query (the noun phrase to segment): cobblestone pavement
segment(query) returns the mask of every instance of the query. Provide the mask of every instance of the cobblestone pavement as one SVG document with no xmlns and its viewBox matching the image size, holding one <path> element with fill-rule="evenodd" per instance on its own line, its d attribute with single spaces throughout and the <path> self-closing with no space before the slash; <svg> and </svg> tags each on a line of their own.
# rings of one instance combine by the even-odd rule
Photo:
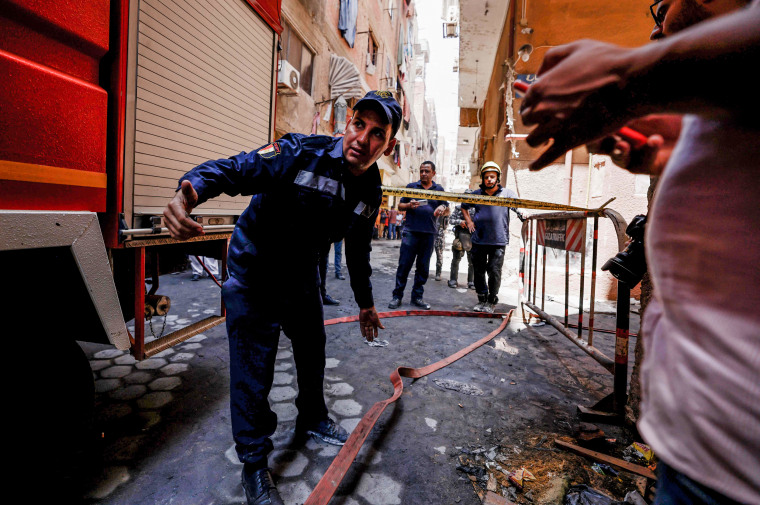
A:
<svg viewBox="0 0 760 505">
<path fill-rule="evenodd" d="M 526 327 L 517 316 L 505 332 L 489 344 L 456 363 L 428 377 L 413 382 L 406 379 L 403 397 L 385 411 L 331 503 L 347 505 L 379 505 L 436 503 L 479 504 L 468 479 L 456 470 L 458 456 L 465 448 L 502 446 L 516 443 L 513 437 L 532 429 L 571 434 L 576 421 L 576 405 L 590 405 L 611 391 L 612 377 L 551 327 Z M 106 346 L 82 343 L 95 376 L 97 428 L 100 434 L 99 458 L 83 498 L 85 503 L 109 505 L 160 503 L 238 504 L 245 502 L 239 478 L 242 466 L 235 455 L 229 424 L 228 353 L 223 324 L 147 360 L 137 363 L 130 355 Z M 498 321 L 435 317 L 388 319 L 379 339 L 389 341 L 386 347 L 367 346 L 354 323 L 328 327 L 325 393 L 330 413 L 349 433 L 372 404 L 393 394 L 388 375 L 397 365 L 423 366 L 443 358 L 492 331 Z M 300 446 L 293 441 L 296 387 L 290 342 L 282 335 L 270 401 L 279 421 L 269 462 L 287 505 L 303 503 L 340 448 L 310 441 Z M 162 277 L 159 292 L 172 297 L 172 315 L 152 321 L 154 333 L 168 332 L 219 311 L 220 289 L 210 279 L 190 282 L 190 271 Z M 375 298 L 378 311 L 386 310 L 394 280 L 399 241 L 375 241 L 372 257 Z M 425 298 L 436 309 L 470 309 L 477 301 L 473 290 L 447 288 L 447 271 L 442 281 L 428 280 Z M 328 292 L 343 302 L 339 307 L 325 307 L 325 318 L 357 314 L 348 281 L 337 280 L 329 269 Z M 516 268 L 505 267 L 503 299 L 516 299 Z M 599 333 L 594 344 L 611 357 L 614 353 L 614 337 Z M 614 314 L 597 314 L 598 326 L 614 328 Z M 448 247 L 443 269 L 448 270 L 450 255 Z M 402 309 L 408 308 L 409 283 Z M 512 307 L 502 304 L 497 309 L 505 311 Z M 632 321 L 632 331 L 637 331 L 637 319 Z"/>
</svg>

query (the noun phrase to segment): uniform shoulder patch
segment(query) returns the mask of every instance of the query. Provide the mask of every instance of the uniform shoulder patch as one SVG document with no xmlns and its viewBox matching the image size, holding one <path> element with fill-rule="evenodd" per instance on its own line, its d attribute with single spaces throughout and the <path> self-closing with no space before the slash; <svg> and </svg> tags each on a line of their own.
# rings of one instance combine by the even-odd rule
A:
<svg viewBox="0 0 760 505">
<path fill-rule="evenodd" d="M 279 145 L 275 142 L 270 144 L 259 149 L 257 152 L 261 157 L 265 159 L 269 159 L 274 157 L 280 154 L 281 150 Z"/>
</svg>

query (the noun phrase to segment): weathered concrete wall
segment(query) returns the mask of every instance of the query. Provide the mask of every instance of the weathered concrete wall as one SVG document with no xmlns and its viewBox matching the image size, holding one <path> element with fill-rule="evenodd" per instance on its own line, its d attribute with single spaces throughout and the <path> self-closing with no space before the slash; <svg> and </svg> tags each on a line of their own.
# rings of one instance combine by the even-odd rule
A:
<svg viewBox="0 0 760 505">
<path fill-rule="evenodd" d="M 396 59 L 398 25 L 400 18 L 398 7 L 392 20 L 384 6 L 388 4 L 370 0 L 360 1 L 357 19 L 357 33 L 353 49 L 338 31 L 339 3 L 330 1 L 283 0 L 282 5 L 283 18 L 314 53 L 312 95 L 301 90 L 296 95 L 278 91 L 275 128 L 279 137 L 287 132 L 311 133 L 315 113 L 319 112 L 322 119 L 330 112 L 329 64 L 331 53 L 347 58 L 356 66 L 369 89 L 385 89 L 389 81 L 381 81 L 386 75 L 386 54 L 389 58 L 391 75 L 395 76 L 397 72 Z M 374 74 L 367 73 L 367 53 L 369 30 L 371 30 L 378 44 L 378 64 Z M 332 129 L 328 120 L 320 120 L 316 133 L 332 135 Z"/>
</svg>

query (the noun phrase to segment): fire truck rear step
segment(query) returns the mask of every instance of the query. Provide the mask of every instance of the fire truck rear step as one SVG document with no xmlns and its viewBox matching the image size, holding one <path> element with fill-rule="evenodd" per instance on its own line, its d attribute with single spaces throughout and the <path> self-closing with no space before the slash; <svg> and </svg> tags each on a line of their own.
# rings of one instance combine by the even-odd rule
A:
<svg viewBox="0 0 760 505">
<path fill-rule="evenodd" d="M 222 323 L 226 320 L 226 316 L 220 316 L 216 315 L 204 319 L 173 332 L 150 342 L 145 342 L 145 350 L 144 354 L 146 358 L 153 356 L 175 345 Z"/>
</svg>

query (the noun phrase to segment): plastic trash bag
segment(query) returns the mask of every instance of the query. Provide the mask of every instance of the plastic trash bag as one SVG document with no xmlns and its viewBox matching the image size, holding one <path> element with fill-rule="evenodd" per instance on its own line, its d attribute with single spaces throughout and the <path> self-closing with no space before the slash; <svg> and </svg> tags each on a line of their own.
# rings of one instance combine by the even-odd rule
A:
<svg viewBox="0 0 760 505">
<path fill-rule="evenodd" d="M 617 501 L 586 485 L 577 485 L 569 488 L 564 501 L 564 505 L 624 505 L 624 502 Z"/>
<path fill-rule="evenodd" d="M 617 501 L 586 485 L 576 485 L 569 488 L 564 501 L 564 505 L 646 505 L 645 501 L 637 491 L 631 491 L 627 493 L 624 501 Z"/>
</svg>

